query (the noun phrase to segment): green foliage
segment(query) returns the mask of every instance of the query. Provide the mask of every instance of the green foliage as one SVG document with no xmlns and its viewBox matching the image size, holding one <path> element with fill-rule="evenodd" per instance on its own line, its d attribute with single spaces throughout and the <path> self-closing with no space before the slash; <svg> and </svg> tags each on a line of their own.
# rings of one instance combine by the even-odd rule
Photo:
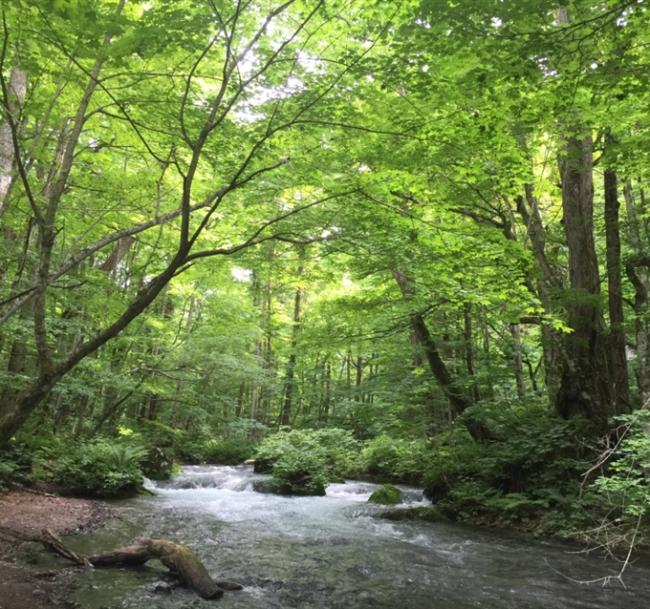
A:
<svg viewBox="0 0 650 609">
<path fill-rule="evenodd" d="M 140 464 L 143 474 L 148 478 L 155 480 L 164 480 L 170 478 L 174 470 L 174 465 L 173 454 L 171 450 L 167 448 L 163 448 L 154 445 L 146 447 L 143 459 Z"/>
<path fill-rule="evenodd" d="M 306 452 L 299 447 L 289 446 L 274 463 L 272 470 L 274 490 L 278 493 L 292 495 L 325 495 L 325 489 L 329 481 L 325 464 L 322 454 Z"/>
<path fill-rule="evenodd" d="M 14 441 L 4 450 L 0 452 L 0 490 L 6 490 L 16 483 L 25 484 L 30 482 L 32 478 L 32 465 L 33 457 L 29 448 Z"/>
<path fill-rule="evenodd" d="M 12 483 L 18 478 L 18 467 L 16 463 L 8 459 L 4 458 L 0 460 L 0 491 L 11 489 Z"/>
<path fill-rule="evenodd" d="M 254 457 L 255 461 L 254 468 L 257 473 L 270 473 L 274 465 L 284 453 L 293 446 L 292 442 L 298 443 L 298 438 L 302 438 L 302 432 L 290 432 L 282 431 L 271 435 L 264 439 L 256 449 Z"/>
<path fill-rule="evenodd" d="M 360 446 L 349 431 L 335 428 L 318 430 L 303 430 L 281 431 L 264 439 L 257 448 L 255 455 L 255 471 L 262 473 L 268 473 L 272 471 L 275 465 L 286 454 L 296 451 L 313 456 L 314 460 L 322 463 L 330 480 L 341 480 L 359 471 L 360 466 L 358 457 Z"/>
<path fill-rule="evenodd" d="M 387 484 L 376 489 L 371 495 L 368 501 L 372 503 L 388 505 L 393 505 L 401 503 L 401 493 L 399 489 L 393 485 Z"/>
<path fill-rule="evenodd" d="M 461 519 L 492 522 L 543 522 L 550 514 L 549 528 L 554 528 L 558 523 L 551 525 L 553 514 L 561 513 L 566 528 L 580 521 L 583 515 L 584 502 L 580 498 L 579 484 L 582 473 L 588 469 L 590 456 L 580 440 L 583 436 L 582 424 L 578 421 L 567 422 L 556 417 L 542 404 L 505 406 L 496 404 L 482 411 L 482 422 L 489 425 L 493 439 L 485 443 L 474 442 L 463 428 L 459 427 L 434 439 L 431 447 L 430 460 L 425 476 L 425 492 L 448 516 Z"/>
<path fill-rule="evenodd" d="M 243 462 L 251 457 L 255 450 L 255 444 L 243 438 L 219 438 L 204 436 L 197 437 L 188 434 L 181 437 L 176 447 L 176 454 L 180 462 L 193 464 L 200 463 L 210 463 L 226 465 L 236 465 Z"/>
<path fill-rule="evenodd" d="M 265 426 L 254 421 L 244 420 L 236 420 L 218 435 L 205 430 L 198 433 L 180 432 L 175 436 L 174 450 L 177 457 L 181 462 L 194 464 L 201 463 L 224 464 L 239 464 L 253 456 L 259 438 L 266 430 Z"/>
<path fill-rule="evenodd" d="M 181 462 L 193 464 L 205 463 L 218 464 L 239 464 L 251 457 L 255 449 L 255 444 L 243 440 L 205 437 L 193 437 L 189 433 L 180 438 L 176 448 L 176 453 Z"/>
<path fill-rule="evenodd" d="M 251 457 L 254 451 L 254 445 L 243 440 L 233 439 L 216 439 L 208 441 L 205 447 L 204 457 L 206 463 L 225 464 L 239 464 Z"/>
<path fill-rule="evenodd" d="M 604 471 L 592 484 L 591 489 L 598 504 L 610 520 L 634 521 L 640 518 L 646 520 L 650 517 L 650 410 L 644 409 L 629 415 L 622 416 L 617 418 L 619 433 L 625 433 L 623 439 L 612 454 Z"/>
<path fill-rule="evenodd" d="M 75 447 L 71 447 L 67 454 L 55 465 L 54 480 L 60 485 L 63 492 L 71 495 L 106 498 L 125 497 L 136 493 L 142 482 L 143 474 L 141 466 L 147 455 L 143 447 L 122 442 L 101 439 L 93 442 L 80 444 Z"/>
<path fill-rule="evenodd" d="M 647 10 L 645 2 L 571 2 L 568 26 L 556 23 L 556 2 L 367 1 L 283 4 L 281 9 L 269 2 L 127 2 L 118 16 L 113 3 L 45 0 L 6 3 L 7 40 L 4 72 L 25 68 L 30 91 L 15 113 L 18 157 L 29 159 L 25 181 L 16 179 L 0 202 L 0 401 L 4 405 L 21 393 L 43 400 L 21 438 L 35 460 L 28 464 L 10 453 L 0 460 L 0 483 L 59 475 L 70 489 L 119 495 L 141 470 L 150 477 L 168 477 L 175 462 L 239 463 L 256 451 L 256 470 L 274 473 L 283 488 L 312 487 L 353 476 L 425 485 L 429 496 L 462 518 L 559 521 L 588 509 L 626 521 L 647 515 L 647 440 L 641 419 L 625 419 L 631 430 L 597 481 L 581 496 L 577 484 L 588 465 L 579 422 L 563 423 L 525 395 L 549 394 L 542 378 L 555 376 L 548 346 L 577 334 L 567 320 L 567 307 L 603 305 L 607 295 L 569 289 L 566 274 L 568 247 L 559 173 L 567 140 L 588 133 L 610 134 L 599 142 L 601 167 L 617 171 L 628 214 L 621 259 L 630 262 L 647 250 L 645 190 L 650 166 Z M 413 315 L 421 316 L 456 388 L 476 404 L 449 427 L 449 398 L 412 327 Z M 48 397 L 41 387 L 47 350 L 59 380 Z M 111 326 L 121 333 L 96 349 L 84 350 L 89 337 L 111 336 Z M 600 217 L 593 234 L 598 255 L 608 250 Z M 483 444 L 467 436 L 471 423 L 491 431 Z M 620 295 L 631 303 L 636 289 L 628 271 Z M 141 457 L 112 454 L 106 435 L 126 451 L 145 451 Z M 282 431 L 258 442 L 283 420 L 302 431 Z M 85 66 L 96 65 L 101 73 L 90 82 Z M 190 253 L 183 245 L 182 229 L 189 229 Z M 604 194 L 595 181 L 596 202 Z M 230 53 L 218 40 L 231 40 Z M 634 309 L 640 323 L 648 314 Z M 69 120 L 84 117 L 77 129 Z"/>
<path fill-rule="evenodd" d="M 362 460 L 365 473 L 380 480 L 390 480 L 401 482 L 417 483 L 421 481 L 426 466 L 428 462 L 428 450 L 426 445 L 423 441 L 398 439 L 383 434 L 369 441 L 362 451 Z"/>
<path fill-rule="evenodd" d="M 362 470 L 363 465 L 359 459 L 361 447 L 359 442 L 354 439 L 352 432 L 338 428 L 325 428 L 312 431 L 313 444 L 318 447 L 326 467 L 328 475 L 331 481 L 342 481 L 346 478 L 353 477 Z"/>
</svg>

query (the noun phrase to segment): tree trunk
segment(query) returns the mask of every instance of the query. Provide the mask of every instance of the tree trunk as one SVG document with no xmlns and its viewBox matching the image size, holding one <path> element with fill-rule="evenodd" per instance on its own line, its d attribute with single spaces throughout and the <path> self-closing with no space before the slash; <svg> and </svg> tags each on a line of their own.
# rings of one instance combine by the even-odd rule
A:
<svg viewBox="0 0 650 609">
<path fill-rule="evenodd" d="M 363 379 L 363 375 L 364 367 L 365 362 L 362 356 L 357 356 L 356 362 L 353 363 L 356 371 L 355 378 L 355 389 L 354 400 L 358 402 L 363 402 L 363 395 L 361 391 L 361 387 Z"/>
<path fill-rule="evenodd" d="M 235 411 L 235 419 L 241 418 L 242 412 L 246 391 L 246 384 L 242 381 L 239 385 L 238 397 L 237 399 Z"/>
<path fill-rule="evenodd" d="M 253 307 L 260 309 L 259 318 L 259 334 L 255 342 L 255 361 L 258 369 L 262 369 L 262 356 L 265 316 L 264 310 L 260 301 L 260 285 L 257 273 L 253 270 L 251 281 L 251 287 L 253 299 Z M 250 418 L 257 421 L 259 402 L 259 391 L 260 383 L 255 379 L 251 387 L 250 410 Z"/>
<path fill-rule="evenodd" d="M 12 114 L 0 126 L 0 218 L 6 210 L 10 192 L 14 181 L 15 148 L 13 131 L 18 129 L 20 124 L 20 114 L 26 97 L 28 76 L 27 72 L 21 69 L 13 68 L 9 76 L 8 89 L 9 99 L 5 100 L 6 105 L 5 110 Z"/>
<path fill-rule="evenodd" d="M 522 401 L 525 397 L 525 391 L 523 367 L 522 347 L 521 336 L 521 329 L 519 324 L 510 324 L 510 329 L 512 338 L 513 356 L 517 394 L 518 398 Z"/>
<path fill-rule="evenodd" d="M 494 396 L 492 360 L 492 355 L 490 347 L 490 330 L 488 320 L 488 315 L 485 307 L 481 307 L 479 313 L 479 317 L 481 332 L 481 341 L 483 356 L 482 356 L 487 373 L 487 377 L 483 386 L 483 392 L 487 398 L 493 398 Z"/>
<path fill-rule="evenodd" d="M 648 285 L 646 281 L 650 267 L 650 256 L 637 255 L 629 259 L 626 264 L 626 273 L 635 290 L 634 306 L 637 356 L 637 376 L 643 405 L 647 405 L 650 398 L 650 342 L 648 338 L 647 318 L 648 295 Z"/>
<path fill-rule="evenodd" d="M 615 171 L 607 169 L 604 174 L 604 183 L 605 205 L 604 214 L 606 237 L 607 272 L 608 282 L 608 301 L 610 328 L 609 339 L 610 371 L 613 396 L 618 414 L 628 412 L 630 407 L 629 386 L 626 352 L 622 290 L 621 265 L 621 248 L 619 222 L 619 205 L 617 187 L 617 177 Z"/>
<path fill-rule="evenodd" d="M 646 404 L 650 398 L 650 344 L 647 317 L 647 307 L 648 293 L 650 289 L 650 274 L 647 267 L 641 264 L 644 254 L 643 244 L 632 183 L 628 180 L 624 189 L 624 194 L 626 206 L 628 237 L 633 247 L 635 255 L 626 262 L 626 272 L 635 290 L 634 306 L 636 349 L 636 376 L 642 403 Z"/>
<path fill-rule="evenodd" d="M 301 327 L 303 289 L 300 285 L 295 289 L 294 304 L 292 333 L 289 358 L 286 372 L 285 381 L 284 400 L 281 417 L 281 425 L 290 425 L 291 421 L 295 379 L 295 371 L 297 360 L 297 342 Z M 304 272 L 304 267 L 301 260 L 297 274 L 300 281 Z M 304 258 L 304 252 L 301 252 L 300 257 Z"/>
<path fill-rule="evenodd" d="M 55 385 L 80 362 L 117 335 L 135 319 L 144 312 L 171 280 L 185 259 L 186 252 L 180 251 L 167 268 L 150 282 L 140 293 L 138 297 L 130 304 L 118 319 L 94 337 L 81 344 L 69 357 L 51 370 L 45 370 L 34 380 L 30 386 L 21 391 L 15 399 L 13 404 L 2 404 L 2 410 L 0 414 L 0 447 L 4 446 L 25 422 L 38 405 L 47 397 Z"/>
<path fill-rule="evenodd" d="M 549 261 L 546 251 L 546 235 L 539 208 L 539 201 L 535 195 L 532 184 L 526 183 L 524 187 L 525 197 L 518 197 L 516 203 L 518 211 L 525 225 L 533 254 L 536 260 L 540 276 L 537 282 L 537 291 L 539 295 L 540 301 L 546 312 L 551 313 L 557 311 L 558 305 L 553 295 L 563 284 L 562 278 Z M 553 401 L 560 385 L 561 371 L 562 335 L 548 323 L 541 323 L 541 330 L 545 380 L 548 394 Z"/>
<path fill-rule="evenodd" d="M 65 558 L 82 566 L 102 567 L 119 566 L 135 567 L 140 566 L 153 559 L 159 559 L 182 584 L 192 589 L 200 596 L 205 599 L 216 599 L 221 598 L 225 590 L 242 590 L 242 585 L 231 582 L 214 580 L 198 557 L 186 546 L 162 539 L 147 539 L 130 546 L 123 547 L 106 554 L 86 557 L 77 554 L 66 547 L 60 539 L 49 530 L 44 530 L 41 538 L 30 538 L 35 541 L 40 541 L 47 547 Z"/>
<path fill-rule="evenodd" d="M 453 420 L 471 405 L 471 401 L 465 396 L 461 388 L 452 378 L 446 365 L 441 356 L 436 343 L 431 335 L 421 314 L 417 313 L 411 313 L 411 325 L 415 336 L 424 353 L 431 372 L 433 376 L 449 402 L 450 418 Z M 414 294 L 411 280 L 405 274 L 398 270 L 393 270 L 393 276 L 398 284 L 405 300 L 410 300 Z M 485 440 L 489 435 L 489 431 L 468 417 L 464 422 L 471 435 L 477 440 Z"/>
<path fill-rule="evenodd" d="M 471 380 L 473 397 L 474 401 L 479 401 L 480 397 L 479 387 L 475 376 L 474 355 L 473 335 L 472 308 L 470 303 L 464 303 L 463 308 L 463 325 L 464 347 L 465 360 L 467 373 Z"/>
<path fill-rule="evenodd" d="M 327 423 L 329 416 L 331 397 L 331 380 L 332 376 L 331 371 L 331 364 L 328 356 L 327 355 L 323 365 L 323 389 L 319 419 L 324 422 Z"/>
<path fill-rule="evenodd" d="M 609 417 L 615 412 L 612 404 L 605 338 L 603 334 L 600 304 L 600 283 L 593 231 L 593 164 L 591 136 L 587 135 L 580 139 L 573 136 L 567 139 L 565 157 L 562 161 L 562 188 L 563 220 L 568 249 L 570 289 L 567 293 L 566 305 L 571 333 L 566 334 L 564 345 L 565 350 L 560 386 L 556 399 L 556 407 L 559 414 L 566 418 L 581 414 L 587 417 L 600 432 L 606 429 Z"/>
</svg>

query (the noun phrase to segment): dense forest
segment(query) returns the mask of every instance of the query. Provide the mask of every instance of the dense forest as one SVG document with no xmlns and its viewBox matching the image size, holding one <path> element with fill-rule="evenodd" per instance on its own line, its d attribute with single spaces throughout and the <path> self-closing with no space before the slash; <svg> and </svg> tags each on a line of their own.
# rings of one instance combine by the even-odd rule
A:
<svg viewBox="0 0 650 609">
<path fill-rule="evenodd" d="M 650 154 L 650 20 L 645 0 L 475 0 L 471 2 L 351 0 L 10 0 L 2 3 L 0 66 L 0 477 L 3 486 L 46 480 L 71 493 L 110 498 L 137 488 L 142 475 L 169 476 L 177 463 L 236 463 L 255 457 L 258 470 L 271 472 L 280 493 L 322 492 L 328 482 L 352 477 L 422 486 L 446 518 L 576 537 L 612 547 L 647 541 L 650 521 Z"/>
</svg>

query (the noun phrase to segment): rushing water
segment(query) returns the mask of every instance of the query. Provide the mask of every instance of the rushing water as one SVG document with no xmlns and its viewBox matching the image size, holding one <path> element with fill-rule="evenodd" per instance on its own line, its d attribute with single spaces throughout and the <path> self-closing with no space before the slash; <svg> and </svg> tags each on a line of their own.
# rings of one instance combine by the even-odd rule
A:
<svg viewBox="0 0 650 609">
<path fill-rule="evenodd" d="M 514 536 L 453 525 L 386 521 L 375 516 L 380 507 L 365 503 L 375 485 L 355 482 L 329 485 L 326 497 L 283 497 L 255 492 L 253 483 L 260 477 L 245 467 L 189 466 L 170 481 L 155 486 L 156 495 L 125 502 L 119 513 L 123 516 L 105 530 L 69 540 L 77 550 L 88 553 L 109 550 L 143 536 L 165 537 L 191 546 L 214 575 L 244 584 L 242 592 L 228 592 L 217 604 L 227 609 L 650 609 L 650 564 L 633 564 L 625 576 L 626 589 L 581 584 L 574 580 L 590 580 L 615 572 L 618 566 L 593 556 L 585 556 L 564 545 L 522 540 Z M 139 569 L 99 569 L 78 575 L 76 599 L 82 609 L 181 609 L 214 606 L 214 601 L 205 601 L 183 588 L 167 594 L 153 590 L 165 569 L 153 562 L 151 567 Z M 421 493 L 404 488 L 405 503 L 422 502 Z"/>
</svg>

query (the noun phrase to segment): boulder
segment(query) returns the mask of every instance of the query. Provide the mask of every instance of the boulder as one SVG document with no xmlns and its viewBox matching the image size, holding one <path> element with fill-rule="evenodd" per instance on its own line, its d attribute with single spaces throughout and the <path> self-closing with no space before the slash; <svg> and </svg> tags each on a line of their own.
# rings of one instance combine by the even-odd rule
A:
<svg viewBox="0 0 650 609">
<path fill-rule="evenodd" d="M 376 489 L 371 495 L 368 501 L 369 503 L 373 503 L 387 505 L 393 505 L 401 503 L 401 492 L 395 485 L 386 484 Z"/>
</svg>

